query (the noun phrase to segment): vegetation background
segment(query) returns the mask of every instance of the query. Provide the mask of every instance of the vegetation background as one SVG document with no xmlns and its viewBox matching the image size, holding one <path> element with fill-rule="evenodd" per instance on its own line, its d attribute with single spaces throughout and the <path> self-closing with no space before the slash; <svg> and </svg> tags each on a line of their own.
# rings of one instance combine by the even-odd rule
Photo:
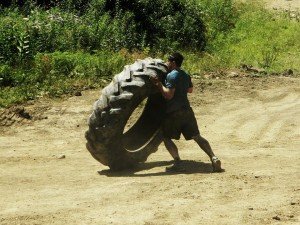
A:
<svg viewBox="0 0 300 225">
<path fill-rule="evenodd" d="M 0 108 L 43 96 L 56 97 L 79 90 L 98 87 L 102 85 L 115 74 L 122 70 L 123 66 L 139 58 L 151 57 L 165 59 L 169 52 L 177 50 L 183 52 L 187 59 L 184 66 L 192 75 L 201 77 L 208 72 L 240 67 L 241 65 L 263 69 L 261 76 L 282 74 L 285 70 L 297 75 L 300 69 L 299 12 L 291 12 L 287 10 L 270 11 L 265 9 L 258 4 L 248 3 L 235 3 L 231 0 L 136 0 L 132 1 L 126 0 L 67 0 L 62 2 L 54 0 L 42 1 L 2 1 L 0 11 Z"/>
</svg>

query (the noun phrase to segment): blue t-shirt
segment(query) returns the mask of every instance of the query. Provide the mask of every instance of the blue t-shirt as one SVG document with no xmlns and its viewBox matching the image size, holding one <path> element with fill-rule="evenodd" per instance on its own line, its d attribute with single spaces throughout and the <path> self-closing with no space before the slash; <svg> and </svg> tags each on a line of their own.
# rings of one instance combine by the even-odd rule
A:
<svg viewBox="0 0 300 225">
<path fill-rule="evenodd" d="M 187 92 L 190 87 L 192 87 L 192 84 L 190 75 L 184 71 L 180 69 L 176 69 L 172 71 L 167 75 L 165 83 L 166 83 L 166 87 L 171 89 L 175 88 L 175 92 L 173 97 L 172 99 L 167 101 L 167 107 L 166 112 L 168 113 L 173 112 L 185 107 L 189 107 L 190 105 L 187 95 Z"/>
</svg>

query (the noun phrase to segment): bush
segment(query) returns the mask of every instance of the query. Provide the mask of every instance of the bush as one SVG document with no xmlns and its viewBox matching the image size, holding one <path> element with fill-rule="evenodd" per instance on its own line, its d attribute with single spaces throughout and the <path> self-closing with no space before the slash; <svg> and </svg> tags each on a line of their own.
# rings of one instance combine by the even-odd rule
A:
<svg viewBox="0 0 300 225">
<path fill-rule="evenodd" d="M 206 44 L 205 35 L 205 28 L 202 16 L 202 9 L 197 1 L 175 0 L 160 0 L 156 1 L 148 0 L 137 0 L 133 1 L 121 0 L 110 1 L 96 0 L 91 1 L 86 6 L 86 10 L 79 12 L 76 8 L 70 7 L 73 1 L 69 0 L 63 4 L 59 4 L 46 11 L 34 4 L 27 4 L 22 8 L 0 9 L 0 61 L 11 64 L 23 64 L 33 59 L 38 52 L 71 51 L 75 51 L 82 50 L 91 53 L 95 50 L 105 50 L 118 51 L 124 48 L 130 51 L 149 49 L 155 52 L 165 52 L 176 48 L 180 48 L 196 50 L 203 50 Z"/>
<path fill-rule="evenodd" d="M 202 6 L 203 12 L 203 20 L 205 21 L 205 25 L 207 29 L 207 41 L 210 42 L 214 41 L 220 35 L 226 35 L 226 33 L 234 28 L 235 28 L 235 23 L 237 19 L 237 11 L 233 4 L 232 0 L 213 0 L 215 1 L 207 0 L 198 0 Z"/>
<path fill-rule="evenodd" d="M 124 65 L 128 64 L 134 60 L 133 55 L 129 54 L 127 50 L 122 50 L 122 51 L 115 53 L 107 51 L 98 51 L 93 54 L 89 54 L 80 52 L 73 53 L 69 52 L 39 53 L 36 56 L 34 62 L 29 69 L 19 68 L 20 67 L 14 68 L 8 65 L 0 65 L 0 107 L 6 106 L 12 103 L 20 102 L 35 98 L 38 96 L 44 96 L 55 97 L 78 90 L 95 87 L 100 87 L 113 77 L 117 73 L 121 71 Z"/>
<path fill-rule="evenodd" d="M 25 45 L 27 49 L 27 43 L 23 43 L 25 41 L 27 42 L 26 37 L 25 27 L 21 27 L 20 24 L 22 24 L 22 18 L 18 13 L 17 11 L 8 11 L 10 12 L 4 11 L 8 13 L 7 14 L 6 16 L 6 13 L 1 14 L 0 27 L 0 61 L 4 61 L 10 63 L 14 63 L 18 60 L 22 60 L 25 55 L 25 49 L 24 45 Z"/>
<path fill-rule="evenodd" d="M 163 56 L 169 51 L 180 50 L 200 52 L 206 47 L 206 37 L 212 37 L 213 30 L 205 28 L 208 24 L 223 24 L 224 17 L 220 10 L 218 17 L 210 14 L 217 5 L 203 0 L 160 0 L 156 1 L 146 0 L 98 0 L 80 1 L 68 0 L 61 3 L 52 0 L 50 5 L 39 5 L 32 1 L 27 1 L 23 6 L 0 9 L 0 61 L 1 69 L 0 96 L 8 96 L 4 93 L 11 93 L 11 98 L 1 105 L 22 100 L 30 99 L 38 95 L 56 96 L 73 90 L 73 83 L 78 88 L 85 86 L 95 86 L 100 85 L 103 79 L 109 79 L 121 70 L 123 66 L 138 58 Z M 86 3 L 84 9 L 77 6 L 84 2 Z M 227 0 L 218 0 L 218 2 L 230 2 Z"/>
<path fill-rule="evenodd" d="M 141 1 L 134 1 L 130 8 L 123 7 L 126 9 L 114 10 L 120 13 L 124 11 L 129 11 L 132 13 L 136 25 L 136 29 L 139 35 L 139 44 L 142 46 L 133 46 L 129 49 L 135 48 L 139 49 L 147 47 L 154 48 L 158 51 L 169 51 L 173 48 L 187 48 L 201 50 L 205 47 L 205 28 L 201 13 L 202 11 L 199 4 L 195 1 L 171 0 L 158 0 L 160 1 L 145 0 Z M 127 4 L 127 1 L 116 1 L 120 3 Z M 159 6 L 160 10 L 156 10 Z"/>
<path fill-rule="evenodd" d="M 11 86 L 13 82 L 11 71 L 9 66 L 7 65 L 0 65 L 0 87 L 2 86 L 6 87 L 4 86 Z"/>
</svg>

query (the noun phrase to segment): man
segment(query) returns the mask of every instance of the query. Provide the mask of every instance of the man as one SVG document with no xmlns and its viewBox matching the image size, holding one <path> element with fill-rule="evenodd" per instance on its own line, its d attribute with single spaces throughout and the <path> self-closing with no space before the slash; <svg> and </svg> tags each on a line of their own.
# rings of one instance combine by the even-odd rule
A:
<svg viewBox="0 0 300 225">
<path fill-rule="evenodd" d="M 209 157 L 212 163 L 213 171 L 216 172 L 221 172 L 221 162 L 214 154 L 208 141 L 200 135 L 196 119 L 193 111 L 190 105 L 187 95 L 193 91 L 193 87 L 190 75 L 180 68 L 184 58 L 180 53 L 174 52 L 169 56 L 167 65 L 170 72 L 168 74 L 166 78 L 165 86 L 156 78 L 152 78 L 153 83 L 162 94 L 167 101 L 166 115 L 162 126 L 163 136 L 163 141 L 167 149 L 173 158 L 175 163 L 171 166 L 166 168 L 166 171 L 172 171 L 177 172 L 184 171 L 184 169 L 181 165 L 181 160 L 178 152 L 178 148 L 172 140 L 173 139 L 179 140 L 181 133 L 187 141 L 193 139 L 199 146 Z"/>
</svg>

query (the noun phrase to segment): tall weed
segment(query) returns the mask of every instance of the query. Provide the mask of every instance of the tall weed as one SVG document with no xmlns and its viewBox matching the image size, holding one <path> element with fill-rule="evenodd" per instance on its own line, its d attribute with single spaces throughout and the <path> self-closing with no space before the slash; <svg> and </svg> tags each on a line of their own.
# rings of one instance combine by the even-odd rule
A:
<svg viewBox="0 0 300 225">
<path fill-rule="evenodd" d="M 296 72 L 300 70 L 300 63 L 298 49 L 300 49 L 300 43 L 297 38 L 300 33 L 300 27 L 297 21 L 291 21 L 284 11 L 271 11 L 266 9 L 259 5 L 249 4 L 238 5 L 238 12 L 237 17 L 235 20 L 235 28 L 229 31 L 225 35 L 219 34 L 214 40 L 210 40 L 209 47 L 210 56 L 202 58 L 202 61 L 207 61 L 207 64 L 211 64 L 211 55 L 217 62 L 211 70 L 217 69 L 222 67 L 229 68 L 235 68 L 240 66 L 240 64 L 245 64 L 257 67 L 264 68 L 269 72 L 281 72 L 287 69 L 291 69 Z"/>
<path fill-rule="evenodd" d="M 68 0 L 47 10 L 29 2 L 23 9 L 13 8 L 0 9 L 0 106 L 5 106 L 15 102 L 19 102 L 41 96 L 57 96 L 78 89 L 100 86 L 103 82 L 122 70 L 123 66 L 138 58 L 155 57 L 166 59 L 166 55 L 171 51 L 177 50 L 183 52 L 186 59 L 183 67 L 193 75 L 202 75 L 207 72 L 236 67 L 245 64 L 264 68 L 269 72 L 276 72 L 290 69 L 299 74 L 300 63 L 299 54 L 300 44 L 299 39 L 300 27 L 298 21 L 291 21 L 286 11 L 271 12 L 258 5 L 249 4 L 233 5 L 232 0 L 170 0 L 166 1 L 138 0 L 133 1 L 123 0 L 110 1 L 100 0 L 88 0 L 83 9 L 79 9 L 74 0 Z"/>
<path fill-rule="evenodd" d="M 121 71 L 124 66 L 125 65 L 133 61 L 132 55 L 131 55 L 126 51 L 122 51 L 115 53 L 108 51 L 100 51 L 90 54 L 79 52 L 74 53 L 70 52 L 59 52 L 57 51 L 52 53 L 38 53 L 35 58 L 32 68 L 28 69 L 20 68 L 13 68 L 8 65 L 0 65 L 0 106 L 6 106 L 12 103 L 32 99 L 38 96 L 43 96 L 56 97 L 74 91 L 74 89 L 84 89 L 94 87 L 99 87 L 111 79 L 113 75 Z"/>
</svg>

